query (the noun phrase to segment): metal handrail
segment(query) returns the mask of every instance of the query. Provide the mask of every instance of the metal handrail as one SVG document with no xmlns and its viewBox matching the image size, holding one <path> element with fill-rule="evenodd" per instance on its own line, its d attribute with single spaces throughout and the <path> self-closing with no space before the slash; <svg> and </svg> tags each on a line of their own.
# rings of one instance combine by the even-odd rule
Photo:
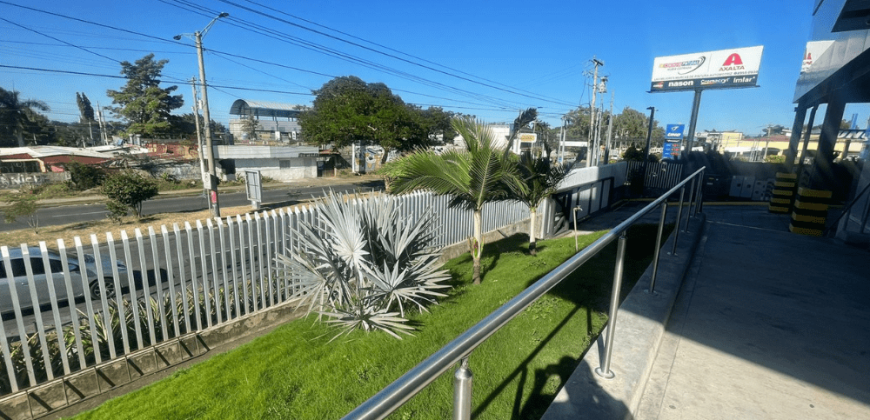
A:
<svg viewBox="0 0 870 420">
<path fill-rule="evenodd" d="M 621 223 L 483 319 L 346 415 L 342 419 L 383 419 L 452 367 L 460 363 L 455 375 L 454 419 L 468 419 L 470 415 L 471 376 L 467 358 L 472 351 L 529 306 L 616 239 L 620 237 L 620 248 L 624 251 L 625 231 L 649 212 L 663 203 L 678 190 L 682 191 L 690 180 L 695 184 L 695 180 L 707 167 L 702 167 L 657 199 Z M 613 336 L 616 304 L 611 306 L 608 325 L 609 338 Z M 612 350 L 612 340 L 608 340 L 611 344 L 606 349 L 607 369 L 602 369 L 604 375 L 613 375 L 609 370 L 609 355 Z M 614 279 L 615 284 L 621 282 L 621 258 L 617 263 L 617 275 Z M 696 199 L 700 203 L 700 187 Z M 680 219 L 675 227 L 679 230 Z M 661 247 L 660 240 L 655 247 Z M 687 211 L 687 219 L 692 215 Z"/>
</svg>

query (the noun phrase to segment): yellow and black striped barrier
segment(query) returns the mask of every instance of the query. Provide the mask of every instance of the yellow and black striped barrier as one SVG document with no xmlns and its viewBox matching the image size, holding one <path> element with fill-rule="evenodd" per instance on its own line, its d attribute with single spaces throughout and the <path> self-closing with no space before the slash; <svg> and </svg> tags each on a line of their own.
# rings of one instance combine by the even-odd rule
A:
<svg viewBox="0 0 870 420">
<path fill-rule="evenodd" d="M 771 198 L 769 202 L 769 212 L 774 213 L 781 213 L 785 214 L 789 213 L 794 202 L 797 179 L 797 174 L 785 173 L 776 172 L 774 188 L 771 194 Z"/>
<path fill-rule="evenodd" d="M 815 190 L 804 188 L 799 188 L 796 197 L 790 223 L 789 230 L 794 233 L 815 236 L 821 236 L 825 228 L 827 215 L 832 192 L 827 190 Z"/>
</svg>

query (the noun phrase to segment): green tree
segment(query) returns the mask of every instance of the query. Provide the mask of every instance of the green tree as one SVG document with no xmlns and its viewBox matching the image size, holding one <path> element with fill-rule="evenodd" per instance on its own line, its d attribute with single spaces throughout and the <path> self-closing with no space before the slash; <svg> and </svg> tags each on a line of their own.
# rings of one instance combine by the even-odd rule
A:
<svg viewBox="0 0 870 420">
<path fill-rule="evenodd" d="M 94 116 L 94 110 L 88 97 L 83 93 L 76 92 L 76 100 L 78 107 L 80 111 L 80 120 L 82 123 L 91 122 L 95 121 Z"/>
<path fill-rule="evenodd" d="M 17 91 L 10 91 L 0 88 L 0 147 L 11 147 L 16 145 L 15 140 L 17 141 L 17 146 L 21 147 L 25 146 L 24 133 L 32 133 L 34 122 L 39 114 L 35 111 L 41 111 L 45 112 L 51 110 L 46 103 L 36 100 L 21 100 Z"/>
<path fill-rule="evenodd" d="M 170 112 L 175 109 L 180 108 L 184 103 L 181 95 L 172 95 L 178 86 L 171 86 L 167 88 L 160 88 L 162 70 L 168 60 L 154 61 L 154 54 L 149 54 L 132 64 L 127 61 L 121 62 L 122 69 L 121 73 L 127 78 L 128 82 L 120 91 L 108 90 L 106 95 L 113 99 L 114 107 L 109 107 L 110 112 L 130 123 L 126 131 L 131 134 L 140 134 L 148 136 L 164 135 L 171 131 Z"/>
<path fill-rule="evenodd" d="M 529 238 L 529 250 L 531 255 L 536 255 L 536 234 L 535 230 L 536 212 L 538 205 L 557 191 L 557 187 L 568 174 L 564 166 L 553 164 L 550 159 L 550 149 L 548 144 L 544 143 L 544 152 L 535 157 L 529 150 L 523 152 L 520 158 L 519 168 L 522 180 L 525 185 L 525 189 L 516 189 L 515 199 L 523 203 L 529 207 L 530 213 Z"/>
<path fill-rule="evenodd" d="M 428 137 L 419 112 L 414 107 L 408 106 L 383 83 L 367 83 L 355 76 L 336 77 L 313 92 L 316 96 L 313 107 L 300 115 L 299 122 L 306 140 L 322 145 L 331 143 L 337 148 L 345 147 L 356 141 L 365 141 L 382 146 L 385 151 L 384 162 L 390 150 L 410 150 L 419 145 L 427 144 Z"/>
<path fill-rule="evenodd" d="M 481 268 L 480 261 L 483 250 L 482 209 L 485 203 L 511 199 L 516 196 L 525 188 L 517 166 L 517 158 L 509 152 L 511 143 L 516 136 L 516 131 L 534 121 L 536 113 L 533 108 L 523 113 L 514 123 L 515 131 L 510 135 L 507 148 L 501 150 L 494 145 L 494 136 L 491 130 L 480 122 L 467 117 L 453 119 L 453 128 L 463 137 L 467 148 L 461 151 L 451 150 L 438 155 L 428 150 L 420 150 L 398 161 L 390 187 L 390 193 L 399 194 L 419 189 L 429 190 L 439 195 L 451 195 L 450 206 L 471 210 L 473 219 L 473 237 L 468 241 L 473 261 L 473 284 L 481 284 Z"/>
<path fill-rule="evenodd" d="M 134 172 L 122 172 L 105 179 L 102 186 L 102 192 L 110 201 L 112 208 L 117 209 L 123 206 L 131 210 L 136 214 L 137 218 L 141 218 L 142 203 L 158 194 L 158 187 L 156 182 L 141 175 Z"/>
<path fill-rule="evenodd" d="M 103 182 L 106 176 L 106 172 L 102 168 L 95 166 L 85 165 L 73 160 L 69 163 L 63 165 L 65 169 L 70 175 L 70 183 L 73 189 L 80 191 L 86 190 L 100 186 Z"/>
<path fill-rule="evenodd" d="M 39 224 L 38 217 L 36 213 L 38 207 L 36 195 L 28 192 L 21 192 L 13 196 L 10 201 L 10 205 L 5 208 L 4 213 L 4 219 L 6 223 L 14 223 L 20 217 L 25 217 L 28 225 L 33 229 L 36 234 Z"/>
<path fill-rule="evenodd" d="M 252 116 L 248 116 L 241 118 L 241 130 L 243 134 L 247 134 L 249 140 L 256 140 L 257 136 L 256 131 L 259 125 L 259 121 Z"/>
<path fill-rule="evenodd" d="M 453 112 L 445 111 L 440 107 L 429 107 L 428 109 L 420 111 L 427 136 L 430 143 L 445 143 L 452 142 L 456 135 L 456 131 L 454 130 L 451 122 L 455 115 Z"/>
</svg>

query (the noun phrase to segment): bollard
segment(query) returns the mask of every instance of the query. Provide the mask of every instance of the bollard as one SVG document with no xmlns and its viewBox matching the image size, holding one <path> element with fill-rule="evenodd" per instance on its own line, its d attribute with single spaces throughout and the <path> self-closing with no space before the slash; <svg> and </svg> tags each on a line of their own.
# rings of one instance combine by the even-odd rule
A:
<svg viewBox="0 0 870 420">
<path fill-rule="evenodd" d="M 620 289 L 622 280 L 626 242 L 626 233 L 624 230 L 619 238 L 613 284 L 609 316 L 607 327 L 607 334 L 605 348 L 605 356 L 602 365 L 595 369 L 595 373 L 606 379 L 612 379 L 616 375 L 610 370 L 615 332 L 615 328 L 619 303 Z"/>
<path fill-rule="evenodd" d="M 468 357 L 464 357 L 461 361 L 459 366 L 454 373 L 454 405 L 453 420 L 470 420 L 471 416 L 472 388 L 473 374 L 468 367 Z"/>
</svg>

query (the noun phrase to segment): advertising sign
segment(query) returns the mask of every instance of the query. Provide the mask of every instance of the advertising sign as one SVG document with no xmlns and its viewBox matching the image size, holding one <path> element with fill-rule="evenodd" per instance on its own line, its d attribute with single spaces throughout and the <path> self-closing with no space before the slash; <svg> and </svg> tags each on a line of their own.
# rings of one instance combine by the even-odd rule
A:
<svg viewBox="0 0 870 420">
<path fill-rule="evenodd" d="M 678 140 L 676 143 L 669 140 L 663 144 L 663 148 L 662 159 L 676 159 L 680 155 L 681 145 Z"/>
<path fill-rule="evenodd" d="M 756 87 L 763 50 L 763 46 L 750 47 L 655 58 L 650 92 L 680 91 L 702 89 L 723 88 Z"/>
<path fill-rule="evenodd" d="M 519 137 L 519 142 L 522 143 L 535 143 L 537 140 L 537 134 L 535 133 L 521 133 L 517 136 Z"/>
<path fill-rule="evenodd" d="M 671 142 L 679 142 L 683 137 L 684 128 L 684 124 L 666 124 L 665 137 L 666 141 Z"/>
</svg>

